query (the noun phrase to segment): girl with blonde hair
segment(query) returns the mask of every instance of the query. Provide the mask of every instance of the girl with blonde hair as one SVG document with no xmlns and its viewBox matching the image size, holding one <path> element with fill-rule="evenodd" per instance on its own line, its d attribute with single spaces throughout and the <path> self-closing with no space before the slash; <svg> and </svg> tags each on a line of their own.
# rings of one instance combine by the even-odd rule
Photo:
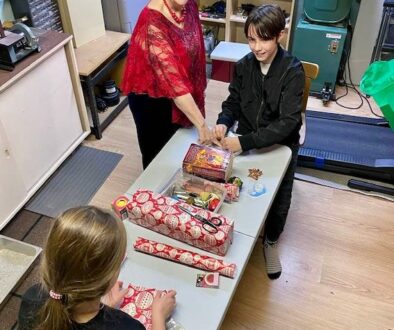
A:
<svg viewBox="0 0 394 330">
<path fill-rule="evenodd" d="M 48 236 L 46 245 L 41 264 L 41 283 L 33 286 L 23 295 L 19 316 L 19 329 L 61 330 L 74 329 L 114 329 L 121 330 L 144 329 L 143 325 L 127 314 L 117 309 L 127 291 L 117 279 L 119 275 L 121 265 L 126 253 L 127 238 L 123 223 L 108 212 L 92 206 L 85 206 L 67 210 L 59 217 L 55 221 Z M 156 296 L 153 303 L 152 318 L 154 330 L 165 329 L 165 321 L 171 314 L 175 306 L 175 290 L 163 295 L 160 291 Z"/>
</svg>

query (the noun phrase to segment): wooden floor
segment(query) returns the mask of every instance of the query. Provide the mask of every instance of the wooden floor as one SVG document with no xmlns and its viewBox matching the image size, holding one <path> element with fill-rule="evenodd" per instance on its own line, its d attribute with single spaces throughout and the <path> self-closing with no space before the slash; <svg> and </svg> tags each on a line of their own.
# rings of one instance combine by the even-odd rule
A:
<svg viewBox="0 0 394 330">
<path fill-rule="evenodd" d="M 285 230 L 280 239 L 280 251 L 283 268 L 283 274 L 278 280 L 272 281 L 265 276 L 261 242 L 257 244 L 221 328 L 225 330 L 262 329 L 279 330 L 300 329 L 347 329 L 364 330 L 381 329 L 385 330 L 394 329 L 394 204 L 385 200 L 308 183 L 295 181 L 292 205 Z M 110 201 L 127 190 L 142 171 L 141 162 L 134 125 L 130 111 L 126 108 L 113 123 L 106 129 L 102 140 L 87 140 L 85 145 L 121 153 L 125 156 L 94 198 L 90 204 L 108 208 Z M 213 125 L 222 100 L 227 96 L 227 84 L 210 80 L 207 91 L 207 99 L 208 121 Z M 323 108 L 320 100 L 311 98 L 308 108 L 319 110 L 357 115 L 372 116 L 366 106 L 357 111 L 340 109 L 332 101 L 328 107 Z M 350 106 L 357 104 L 354 96 L 340 100 Z M 376 112 L 380 111 L 373 105 Z"/>
</svg>

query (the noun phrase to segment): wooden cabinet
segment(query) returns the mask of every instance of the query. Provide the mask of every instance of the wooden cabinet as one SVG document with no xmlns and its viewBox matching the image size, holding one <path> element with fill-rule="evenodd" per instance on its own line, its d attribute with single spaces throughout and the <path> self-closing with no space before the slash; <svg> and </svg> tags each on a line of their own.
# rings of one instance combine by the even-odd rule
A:
<svg viewBox="0 0 394 330">
<path fill-rule="evenodd" d="M 5 223 L 9 215 L 13 213 L 13 210 L 17 209 L 21 201 L 27 194 L 27 189 L 24 184 L 18 170 L 17 163 L 12 152 L 10 143 L 7 138 L 5 129 L 0 115 L 0 189 L 0 228 L 2 227 L 2 223 Z"/>
<path fill-rule="evenodd" d="M 291 20 L 293 16 L 295 0 L 271 0 L 225 0 L 226 4 L 226 13 L 225 18 L 215 18 L 199 17 L 203 25 L 216 25 L 219 29 L 218 39 L 221 40 L 233 42 L 247 43 L 243 30 L 246 18 L 237 14 L 242 4 L 252 4 L 256 5 L 269 4 L 273 3 L 277 4 L 290 15 L 289 20 L 286 25 L 286 36 L 283 41 L 282 46 L 286 49 L 288 48 L 291 24 Z M 211 6 L 216 0 L 197 0 L 199 8 L 206 6 Z"/>
<path fill-rule="evenodd" d="M 0 229 L 6 224 L 68 156 L 84 139 L 90 132 L 89 125 L 76 66 L 71 37 L 67 35 L 51 31 L 42 36 L 40 40 L 42 52 L 30 56 L 17 65 L 13 72 L 0 71 L 0 219 Z"/>
</svg>

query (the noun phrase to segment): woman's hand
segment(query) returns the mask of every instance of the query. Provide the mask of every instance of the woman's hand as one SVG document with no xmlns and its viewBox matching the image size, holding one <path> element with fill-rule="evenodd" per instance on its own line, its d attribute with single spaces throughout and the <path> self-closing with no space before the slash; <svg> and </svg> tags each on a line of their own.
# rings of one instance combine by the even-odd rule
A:
<svg viewBox="0 0 394 330">
<path fill-rule="evenodd" d="M 198 142 L 201 144 L 210 144 L 212 141 L 212 133 L 205 121 L 200 110 L 196 104 L 191 94 L 189 93 L 184 95 L 177 97 L 173 99 L 175 104 L 186 116 L 193 124 L 197 128 L 199 136 Z"/>
<path fill-rule="evenodd" d="M 212 143 L 221 147 L 222 147 L 223 142 L 227 131 L 227 126 L 223 124 L 218 124 L 220 125 L 216 125 L 213 129 L 213 134 Z"/>
<path fill-rule="evenodd" d="M 206 124 L 205 122 L 202 126 L 197 128 L 198 130 L 199 138 L 198 143 L 205 145 L 208 145 L 212 143 L 213 136 L 212 132 Z"/>
<path fill-rule="evenodd" d="M 121 281 L 117 281 L 114 286 L 113 286 L 109 292 L 101 298 L 101 302 L 106 305 L 113 308 L 119 308 L 119 307 L 128 291 L 128 288 L 123 288 L 123 282 Z"/>
<path fill-rule="evenodd" d="M 238 137 L 226 137 L 223 139 L 222 146 L 223 148 L 228 150 L 234 153 L 239 152 L 237 151 L 242 151 L 242 148 Z"/>
<path fill-rule="evenodd" d="M 175 307 L 176 303 L 176 291 L 172 290 L 166 293 L 158 290 L 154 298 L 152 306 L 152 320 L 153 330 L 165 329 L 165 324 L 166 320 L 170 317 Z"/>
</svg>

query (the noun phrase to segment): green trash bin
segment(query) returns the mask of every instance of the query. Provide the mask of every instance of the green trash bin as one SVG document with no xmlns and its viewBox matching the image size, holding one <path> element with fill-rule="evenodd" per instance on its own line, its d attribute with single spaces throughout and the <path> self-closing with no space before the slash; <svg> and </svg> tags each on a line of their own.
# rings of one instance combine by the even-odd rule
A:
<svg viewBox="0 0 394 330">
<path fill-rule="evenodd" d="M 391 128 L 394 132 L 394 59 L 389 61 L 378 61 L 374 62 L 368 67 L 361 80 L 360 85 L 361 90 L 366 94 L 372 96 L 380 108 L 384 116 L 388 121 Z"/>
</svg>

